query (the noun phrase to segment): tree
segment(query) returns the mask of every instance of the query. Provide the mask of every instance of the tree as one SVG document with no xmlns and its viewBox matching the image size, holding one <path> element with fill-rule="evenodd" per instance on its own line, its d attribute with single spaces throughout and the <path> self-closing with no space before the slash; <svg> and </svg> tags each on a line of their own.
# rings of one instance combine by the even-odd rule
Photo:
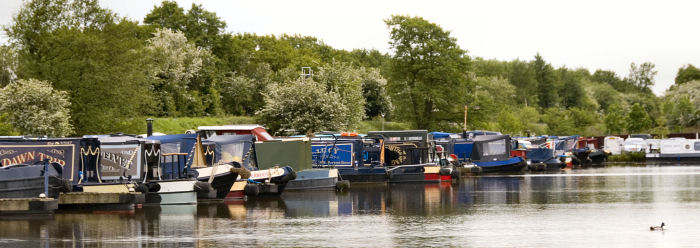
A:
<svg viewBox="0 0 700 248">
<path fill-rule="evenodd" d="M 340 130 L 347 127 L 348 108 L 339 101 L 341 95 L 334 91 L 328 92 L 325 85 L 315 82 L 309 79 L 299 79 L 284 85 L 278 84 L 273 84 L 269 86 L 268 93 L 265 97 L 265 107 L 256 113 L 257 119 L 260 123 L 264 124 L 272 133 L 291 129 L 302 134 L 310 133 L 327 130 Z"/>
<path fill-rule="evenodd" d="M 362 94 L 365 100 L 365 116 L 369 118 L 389 114 L 392 108 L 392 104 L 385 88 L 386 88 L 387 81 L 381 75 L 379 70 L 375 68 L 366 68 L 362 74 Z"/>
<path fill-rule="evenodd" d="M 12 47 L 5 45 L 0 45 L 0 87 L 3 87 L 8 84 L 12 81 L 16 79 L 15 71 L 17 70 L 17 60 L 16 53 Z"/>
<path fill-rule="evenodd" d="M 536 88 L 537 82 L 535 79 L 535 73 L 533 69 L 531 64 L 525 61 L 521 61 L 516 59 L 508 64 L 508 73 L 507 77 L 509 82 L 516 88 L 516 95 L 518 103 L 527 106 L 536 106 L 537 100 L 537 93 Z"/>
<path fill-rule="evenodd" d="M 627 80 L 638 88 L 643 90 L 650 91 L 650 87 L 654 85 L 655 81 L 654 77 L 655 77 L 657 73 L 654 69 L 655 65 L 650 62 L 645 62 L 638 66 L 634 63 L 631 63 L 630 67 L 630 71 Z"/>
<path fill-rule="evenodd" d="M 319 69 L 318 73 L 314 74 L 314 80 L 322 85 L 325 85 L 327 91 L 336 93 L 341 97 L 335 100 L 341 102 L 348 110 L 343 117 L 347 123 L 346 127 L 351 128 L 356 127 L 365 116 L 365 100 L 362 94 L 362 87 L 364 70 L 358 69 L 353 67 L 349 64 L 341 62 L 333 61 L 333 62 Z"/>
<path fill-rule="evenodd" d="M 72 127 L 70 123 L 70 102 L 68 98 L 67 92 L 55 90 L 52 88 L 50 83 L 33 79 L 27 80 L 20 79 L 5 86 L 0 92 L 0 114 L 5 113 L 8 117 L 8 121 L 14 129 L 25 135 L 44 135 L 61 137 L 72 134 Z"/>
<path fill-rule="evenodd" d="M 468 69 L 469 56 L 457 44 L 455 38 L 451 37 L 449 31 L 445 31 L 438 25 L 430 22 L 420 17 L 414 17 L 395 15 L 384 21 L 390 29 L 390 45 L 394 52 L 390 65 L 390 81 L 386 84 L 397 109 L 395 115 L 411 121 L 418 128 L 427 128 L 443 121 L 454 121 L 456 116 L 461 115 L 461 103 L 466 103 L 468 89 L 466 73 Z"/>
<path fill-rule="evenodd" d="M 538 52 L 533 62 L 533 66 L 535 73 L 535 79 L 537 83 L 537 93 L 539 106 L 543 109 L 550 108 L 556 106 L 557 101 L 558 98 L 555 85 L 555 81 L 552 66 L 545 61 Z"/>
<path fill-rule="evenodd" d="M 163 1 L 160 6 L 154 6 L 153 10 L 144 17 L 144 23 L 159 28 L 170 29 L 184 33 L 188 40 L 195 43 L 197 46 L 208 49 L 213 49 L 219 42 L 221 37 L 220 35 L 226 27 L 226 23 L 219 18 L 214 12 L 210 12 L 206 10 L 200 5 L 193 3 L 185 15 L 184 9 L 180 7 L 176 2 L 170 1 Z"/>
<path fill-rule="evenodd" d="M 114 132 L 121 129 L 122 119 L 139 114 L 151 102 L 147 92 L 142 55 L 143 42 L 140 38 L 144 34 L 138 24 L 119 18 L 110 11 L 100 7 L 96 0 L 51 1 L 35 0 L 26 3 L 14 18 L 12 23 L 5 28 L 12 43 L 18 50 L 18 78 L 34 78 L 51 82 L 55 89 L 66 91 L 70 95 L 71 118 L 77 135 Z"/>
<path fill-rule="evenodd" d="M 680 68 L 679 69 L 675 78 L 675 84 L 678 85 L 683 84 L 690 81 L 696 80 L 700 80 L 700 69 L 699 69 L 691 64 L 687 64 Z"/>
<path fill-rule="evenodd" d="M 583 101 L 584 92 L 581 86 L 581 80 L 575 75 L 569 71 L 565 71 L 561 77 L 563 84 L 559 94 L 561 98 L 562 107 L 568 108 L 577 107 L 581 106 Z"/>
<path fill-rule="evenodd" d="M 620 133 L 624 130 L 626 122 L 625 121 L 625 115 L 622 108 L 617 104 L 613 103 L 608 107 L 607 112 L 604 119 L 605 123 L 606 129 L 607 134 L 615 134 Z"/>
<path fill-rule="evenodd" d="M 640 104 L 636 103 L 631 107 L 626 119 L 627 123 L 627 130 L 632 133 L 640 132 L 647 130 L 652 127 L 652 121 L 647 112 Z"/>
<path fill-rule="evenodd" d="M 211 59 L 211 55 L 206 50 L 198 48 L 195 44 L 188 42 L 186 37 L 180 32 L 167 29 L 158 29 L 153 38 L 149 39 L 146 48 L 149 59 L 149 69 L 148 76 L 153 79 L 153 88 L 157 94 L 156 101 L 159 105 L 156 114 L 161 114 L 167 116 L 177 116 L 182 115 L 195 116 L 203 114 L 204 111 L 201 99 L 197 99 L 197 94 L 201 89 L 193 87 L 193 80 L 197 75 L 201 73 L 204 63 Z"/>
</svg>

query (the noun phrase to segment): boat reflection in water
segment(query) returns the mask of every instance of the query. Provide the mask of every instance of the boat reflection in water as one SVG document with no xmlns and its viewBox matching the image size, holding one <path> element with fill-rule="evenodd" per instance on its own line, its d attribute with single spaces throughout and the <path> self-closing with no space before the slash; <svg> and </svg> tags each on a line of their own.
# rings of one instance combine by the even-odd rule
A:
<svg viewBox="0 0 700 248">
<path fill-rule="evenodd" d="M 114 247 L 215 247 L 255 246 L 270 247 L 369 246 L 376 247 L 411 246 L 548 247 L 575 246 L 580 247 L 645 245 L 658 246 L 671 242 L 672 246 L 693 247 L 700 238 L 700 230 L 695 223 L 700 214 L 700 167 L 627 167 L 580 170 L 565 170 L 558 174 L 496 175 L 464 178 L 457 184 L 355 184 L 346 192 L 324 191 L 286 192 L 280 197 L 258 198 L 229 203 L 214 203 L 194 205 L 146 207 L 120 213 L 57 212 L 52 215 L 23 216 L 0 220 L 0 247 L 84 247 L 91 246 Z M 674 224 L 666 233 L 649 233 L 648 226 L 661 221 Z M 585 235 L 581 235 L 581 230 L 591 230 Z M 502 233 L 508 233 L 510 238 L 504 239 Z"/>
</svg>

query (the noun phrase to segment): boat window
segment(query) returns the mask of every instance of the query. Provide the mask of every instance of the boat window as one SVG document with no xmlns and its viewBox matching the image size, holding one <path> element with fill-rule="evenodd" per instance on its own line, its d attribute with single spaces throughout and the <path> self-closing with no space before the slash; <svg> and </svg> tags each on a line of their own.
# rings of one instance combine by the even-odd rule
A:
<svg viewBox="0 0 700 248">
<path fill-rule="evenodd" d="M 485 144 L 484 145 L 484 149 L 483 154 L 484 156 L 488 156 L 501 155 L 506 154 L 506 142 L 505 138 L 500 140 L 492 141 Z"/>
<path fill-rule="evenodd" d="M 232 144 L 222 144 L 221 147 L 221 154 L 220 161 L 225 163 L 236 162 L 242 163 L 243 161 L 243 151 L 245 148 L 245 144 L 243 143 L 234 143 Z"/>
<path fill-rule="evenodd" d="M 695 141 L 694 146 L 695 151 L 700 151 L 700 142 L 696 142 Z"/>
</svg>

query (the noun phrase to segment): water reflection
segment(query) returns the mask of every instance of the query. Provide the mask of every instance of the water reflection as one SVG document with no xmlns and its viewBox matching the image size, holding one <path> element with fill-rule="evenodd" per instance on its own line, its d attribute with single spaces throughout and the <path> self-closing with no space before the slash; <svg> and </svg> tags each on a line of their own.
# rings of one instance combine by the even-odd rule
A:
<svg viewBox="0 0 700 248">
<path fill-rule="evenodd" d="M 700 230 L 693 220 L 700 217 L 700 167 L 625 167 L 588 170 L 566 171 L 560 174 L 537 174 L 517 176 L 490 176 L 465 178 L 457 183 L 423 184 L 354 184 L 347 192 L 322 191 L 286 192 L 279 198 L 266 198 L 228 203 L 217 203 L 193 205 L 144 207 L 130 212 L 59 212 L 53 215 L 27 216 L 0 219 L 0 247 L 84 247 L 89 246 L 124 247 L 296 246 L 559 246 L 568 244 L 615 246 L 648 239 L 648 232 L 629 232 L 657 222 L 660 218 L 678 228 L 666 233 L 664 238 L 673 240 L 672 246 L 692 245 Z M 591 235 L 598 237 L 596 242 L 581 238 L 575 244 L 560 237 L 574 237 L 577 231 L 569 229 L 573 225 L 594 230 Z M 515 234 L 520 243 L 499 239 L 499 232 Z M 530 231 L 531 224 L 540 226 L 537 232 Z M 653 245 L 658 240 L 646 240 Z"/>
</svg>

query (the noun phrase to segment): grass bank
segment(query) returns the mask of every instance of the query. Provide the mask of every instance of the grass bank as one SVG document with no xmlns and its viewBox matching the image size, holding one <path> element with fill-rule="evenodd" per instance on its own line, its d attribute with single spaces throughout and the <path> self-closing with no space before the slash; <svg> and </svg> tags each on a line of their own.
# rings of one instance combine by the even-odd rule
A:
<svg viewBox="0 0 700 248">
<path fill-rule="evenodd" d="M 255 123 L 254 117 L 244 116 L 222 116 L 220 117 L 189 117 L 167 118 L 153 118 L 153 131 L 168 134 L 181 134 L 188 130 L 196 130 L 198 126 L 215 125 L 242 124 L 248 124 Z M 146 119 L 149 117 L 141 117 L 139 118 L 134 118 L 126 122 L 127 129 L 123 132 L 131 134 L 141 134 L 146 133 Z"/>
<path fill-rule="evenodd" d="M 633 152 L 631 153 L 624 153 L 617 155 L 612 155 L 608 157 L 608 162 L 625 162 L 644 163 L 646 160 L 646 156 L 644 152 Z"/>
<path fill-rule="evenodd" d="M 176 134 L 183 133 L 188 130 L 196 130 L 198 126 L 215 125 L 246 124 L 251 124 L 255 123 L 254 117 L 246 116 L 221 116 L 217 117 L 189 117 L 167 118 L 153 118 L 154 132 L 159 132 L 169 134 Z M 126 127 L 123 132 L 131 134 L 142 134 L 146 132 L 146 120 L 148 117 L 131 118 L 124 123 Z M 382 130 L 382 123 L 381 118 L 375 118 L 377 119 L 362 121 L 356 130 L 346 130 L 353 131 L 360 133 L 366 133 L 372 131 Z M 411 124 L 399 122 L 384 122 L 384 130 L 406 130 L 411 129 Z"/>
</svg>

